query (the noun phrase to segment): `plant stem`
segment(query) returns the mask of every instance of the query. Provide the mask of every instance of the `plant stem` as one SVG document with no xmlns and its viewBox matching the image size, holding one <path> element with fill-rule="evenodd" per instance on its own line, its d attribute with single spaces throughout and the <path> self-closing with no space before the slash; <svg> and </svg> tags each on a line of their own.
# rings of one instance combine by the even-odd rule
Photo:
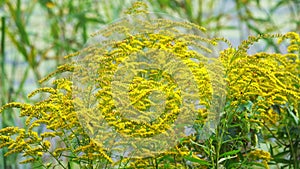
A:
<svg viewBox="0 0 300 169">
<path fill-rule="evenodd" d="M 286 125 L 285 127 L 288 137 L 288 139 L 289 143 L 292 156 L 294 164 L 294 167 L 295 169 L 298 168 L 297 155 L 296 154 L 293 146 L 294 146 L 292 139 L 290 136 L 290 133 L 288 128 L 287 127 Z"/>
<path fill-rule="evenodd" d="M 1 17 L 1 26 L 2 24 L 1 31 L 1 61 L 0 59 L 1 69 L 0 76 L 2 76 L 1 79 L 1 85 L 0 85 L 2 90 L 1 94 L 5 95 L 6 91 L 5 82 L 6 76 L 5 69 L 4 64 L 5 66 L 5 25 L 5 16 Z M 5 149 L 3 149 L 2 152 L 3 167 L 6 168 L 7 168 L 6 160 L 7 162 L 7 160 L 5 156 L 4 157 L 5 152 L 6 154 Z M 5 115 L 6 114 L 2 113 L 2 126 L 0 127 L 4 128 L 6 124 L 5 121 Z M 2 106 L 5 102 L 5 97 L 1 97 Z"/>
</svg>

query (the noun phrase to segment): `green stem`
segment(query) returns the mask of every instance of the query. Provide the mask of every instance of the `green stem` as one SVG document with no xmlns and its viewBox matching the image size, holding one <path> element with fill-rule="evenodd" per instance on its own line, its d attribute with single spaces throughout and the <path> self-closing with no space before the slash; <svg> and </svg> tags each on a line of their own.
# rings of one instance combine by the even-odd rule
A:
<svg viewBox="0 0 300 169">
<path fill-rule="evenodd" d="M 198 1 L 199 9 L 197 19 L 199 25 L 203 25 L 202 24 L 203 20 L 202 22 L 203 16 L 203 2 L 200 0 Z"/>
<path fill-rule="evenodd" d="M 1 66 L 1 72 L 0 76 L 2 76 L 1 79 L 1 87 L 2 91 L 1 93 L 5 96 L 6 90 L 5 82 L 6 76 L 5 69 L 4 64 L 5 66 L 5 26 L 6 28 L 5 21 L 5 17 L 1 17 L 1 26 L 2 24 L 1 31 L 1 58 L 0 62 Z M 2 157 L 3 163 L 2 163 L 4 168 L 7 168 L 6 160 L 7 162 L 7 160 L 5 156 L 4 155 L 6 152 L 4 148 L 2 151 Z M 5 115 L 6 114 L 2 113 L 2 126 L 0 127 L 4 128 L 6 124 L 5 121 Z M 5 97 L 3 97 L 2 95 L 1 100 L 1 104 L 2 106 L 5 102 Z"/>
<path fill-rule="evenodd" d="M 0 76 L 2 76 L 1 79 L 1 85 L 0 85 L 2 90 L 2 94 L 6 93 L 5 78 L 6 80 L 5 65 L 5 17 L 1 17 L 2 28 L 1 29 L 1 58 L 0 62 L 1 66 L 1 72 Z M 2 101 L 2 104 L 5 103 L 5 97 L 1 97 Z"/>
<path fill-rule="evenodd" d="M 286 125 L 285 127 L 288 137 L 288 139 L 291 151 L 294 164 L 294 167 L 295 169 L 298 168 L 297 155 L 296 154 L 293 145 L 294 147 L 293 142 L 290 136 L 289 130 Z"/>
<path fill-rule="evenodd" d="M 215 169 L 218 169 L 219 167 L 219 162 L 218 164 L 219 158 L 220 152 L 219 154 L 220 149 L 222 142 L 221 144 L 222 140 L 222 133 L 221 136 L 219 136 L 220 132 L 219 134 L 220 130 L 220 128 L 218 125 L 217 129 L 216 138 L 217 142 L 216 147 L 215 164 Z"/>
<path fill-rule="evenodd" d="M 57 157 L 55 156 L 54 155 L 51 151 L 48 150 L 48 148 L 46 148 L 43 144 L 39 143 L 40 146 L 44 148 L 43 149 L 53 157 L 56 161 L 63 169 L 67 169 Z"/>
<path fill-rule="evenodd" d="M 242 23 L 244 20 L 243 14 L 242 14 L 241 10 L 241 6 L 239 1 L 237 0 L 235 0 L 235 3 L 238 16 L 239 20 L 238 21 L 238 27 L 240 31 L 239 32 L 240 35 L 239 40 L 241 43 L 243 40 L 243 33 L 244 31 Z"/>
</svg>

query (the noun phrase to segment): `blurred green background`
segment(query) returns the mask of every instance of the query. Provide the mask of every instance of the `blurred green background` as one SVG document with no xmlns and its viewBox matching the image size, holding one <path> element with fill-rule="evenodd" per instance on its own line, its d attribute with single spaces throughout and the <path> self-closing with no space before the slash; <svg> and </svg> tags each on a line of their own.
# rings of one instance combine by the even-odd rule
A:
<svg viewBox="0 0 300 169">
<path fill-rule="evenodd" d="M 88 39 L 90 34 L 97 31 L 102 27 L 125 15 L 124 12 L 136 0 L 0 0 L 0 15 L 1 19 L 0 26 L 0 89 L 1 105 L 12 101 L 31 102 L 35 100 L 27 100 L 27 94 L 34 89 L 40 87 L 39 80 L 46 75 L 55 70 L 57 66 L 65 62 L 63 56 L 82 49 Z M 255 35 L 265 33 L 284 33 L 289 31 L 300 32 L 300 0 L 150 0 L 145 2 L 149 5 L 149 11 L 163 13 L 182 18 L 207 28 L 208 34 L 212 37 L 224 37 L 228 39 L 236 46 L 250 35 Z M 18 112 L 11 111 L 11 112 L 1 114 L 0 123 L 1 128 L 14 125 L 23 126 L 23 119 L 18 118 Z M 0 150 L 0 168 L 7 166 L 14 168 L 20 167 L 16 163 L 17 156 L 9 157 L 3 157 L 3 152 Z M 261 46 L 255 46 L 259 49 L 264 50 L 279 50 L 273 43 L 267 41 Z"/>
</svg>

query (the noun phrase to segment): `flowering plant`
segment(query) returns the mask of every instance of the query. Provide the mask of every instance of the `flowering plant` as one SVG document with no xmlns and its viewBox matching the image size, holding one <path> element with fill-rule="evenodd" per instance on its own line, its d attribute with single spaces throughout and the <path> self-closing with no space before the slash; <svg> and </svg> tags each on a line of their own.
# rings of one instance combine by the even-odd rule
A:
<svg viewBox="0 0 300 169">
<path fill-rule="evenodd" d="M 132 11 L 139 14 L 130 16 L 94 34 L 92 39 L 85 49 L 65 57 L 71 61 L 57 68 L 57 70 L 40 81 L 42 83 L 49 80 L 56 75 L 64 75 L 52 81 L 53 86 L 40 88 L 29 94 L 29 98 L 39 93 L 48 93 L 48 97 L 32 105 L 24 103 L 9 103 L 0 108 L 3 114 L 7 108 L 21 108 L 20 117 L 26 117 L 26 127 L 7 127 L 0 130 L 0 148 L 7 147 L 6 156 L 20 152 L 25 159 L 19 163 L 33 163 L 35 167 L 53 168 L 59 166 L 63 168 L 79 167 L 84 168 L 190 168 L 236 168 L 256 166 L 267 168 L 272 164 L 279 163 L 291 165 L 295 168 L 299 167 L 299 132 L 300 64 L 300 35 L 293 32 L 271 35 L 267 34 L 250 37 L 236 49 L 224 38 L 208 38 L 205 34 L 205 29 L 194 24 L 164 19 L 144 20 L 150 15 L 139 9 L 144 3 L 136 3 Z M 247 51 L 254 43 L 261 39 L 278 39 L 278 44 L 288 42 L 287 51 L 272 53 L 261 52 L 250 55 Z M 224 41 L 229 47 L 219 52 L 216 46 Z M 283 147 L 283 154 L 273 151 L 274 147 Z M 260 143 L 268 145 L 269 150 L 259 148 Z M 183 130 L 188 127 L 192 131 L 189 135 Z M 265 141 L 273 138 L 277 141 Z M 220 55 L 216 59 L 213 55 Z"/>
</svg>

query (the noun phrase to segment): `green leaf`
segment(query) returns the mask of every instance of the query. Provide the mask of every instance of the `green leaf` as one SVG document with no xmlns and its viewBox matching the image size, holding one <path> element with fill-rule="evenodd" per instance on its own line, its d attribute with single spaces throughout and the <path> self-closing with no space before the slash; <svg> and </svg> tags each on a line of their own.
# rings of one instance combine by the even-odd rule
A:
<svg viewBox="0 0 300 169">
<path fill-rule="evenodd" d="M 204 150 L 206 154 L 210 154 L 210 152 L 211 150 L 207 147 L 203 145 L 199 144 L 198 143 L 193 141 L 194 140 L 190 140 L 192 144 L 194 144 L 202 148 L 204 149 L 202 150 Z"/>
<path fill-rule="evenodd" d="M 199 158 L 197 158 L 190 156 L 186 156 L 183 158 L 189 161 L 197 163 L 203 165 L 210 166 L 212 165 L 208 162 Z"/>
<path fill-rule="evenodd" d="M 245 106 L 246 110 L 247 109 L 250 113 L 253 105 L 253 103 L 249 100 Z"/>
<path fill-rule="evenodd" d="M 158 159 L 158 164 L 159 164 L 163 161 L 165 160 L 170 162 L 173 163 L 175 162 L 174 159 L 175 158 L 170 155 L 166 155 Z"/>
<path fill-rule="evenodd" d="M 294 120 L 297 125 L 299 124 L 299 119 L 293 112 L 291 108 L 290 110 L 289 106 L 287 109 L 289 114 L 293 117 Z"/>
<path fill-rule="evenodd" d="M 274 161 L 278 163 L 289 164 L 293 163 L 293 160 L 281 159 L 274 159 Z"/>
<path fill-rule="evenodd" d="M 232 155 L 234 155 L 240 152 L 240 149 L 236 150 L 234 150 L 232 151 L 226 152 L 220 155 L 220 157 L 224 157 Z"/>
<path fill-rule="evenodd" d="M 283 157 L 287 155 L 288 153 L 289 155 L 289 151 L 283 151 L 285 152 L 281 152 L 273 156 L 272 156 L 276 162 L 277 158 L 278 160 Z"/>
<path fill-rule="evenodd" d="M 277 2 L 277 4 L 273 6 L 270 10 L 270 12 L 272 15 L 275 11 L 279 9 L 287 3 L 289 3 L 289 1 L 284 0 L 280 0 L 282 1 Z"/>
<path fill-rule="evenodd" d="M 179 141 L 180 145 L 181 144 L 186 140 L 188 140 L 188 138 L 183 138 L 185 137 L 179 139 Z"/>
<path fill-rule="evenodd" d="M 192 10 L 192 6 L 191 2 L 192 4 L 191 0 L 185 0 L 185 9 L 189 19 L 192 20 L 193 20 Z"/>
<path fill-rule="evenodd" d="M 229 156 L 219 159 L 218 162 L 219 164 L 223 162 L 224 161 L 238 157 L 239 156 L 235 155 L 233 156 Z"/>
</svg>

